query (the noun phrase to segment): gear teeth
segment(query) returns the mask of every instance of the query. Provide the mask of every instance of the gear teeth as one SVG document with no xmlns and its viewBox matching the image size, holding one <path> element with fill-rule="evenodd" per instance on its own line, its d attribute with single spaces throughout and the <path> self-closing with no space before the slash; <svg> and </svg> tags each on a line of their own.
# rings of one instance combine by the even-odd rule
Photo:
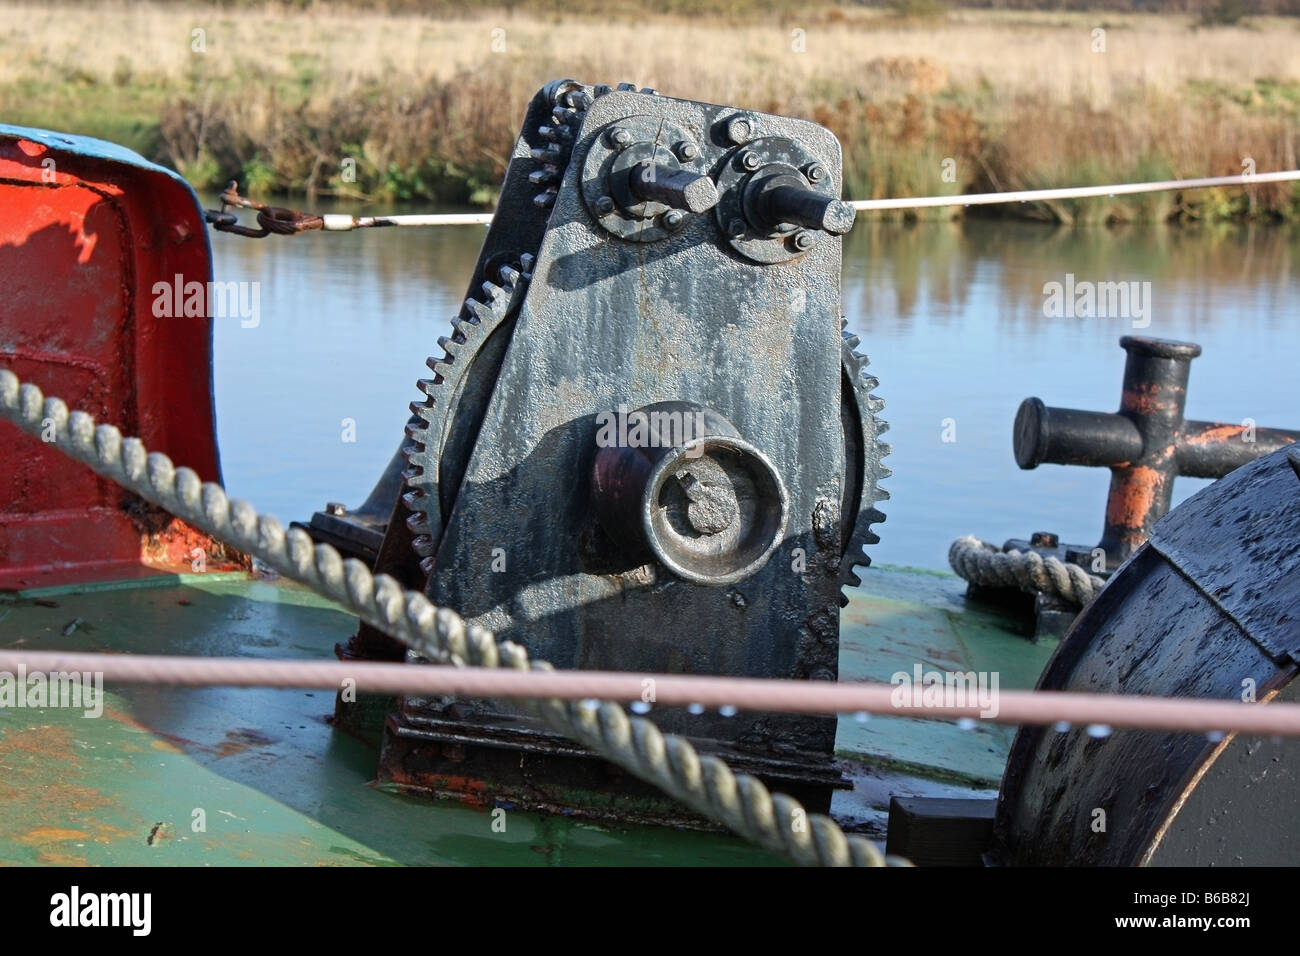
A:
<svg viewBox="0 0 1300 956">
<path fill-rule="evenodd" d="M 427 578 L 431 576 L 436 566 L 436 561 L 434 557 L 430 556 L 422 559 L 419 564 L 422 574 Z"/>
<path fill-rule="evenodd" d="M 564 144 L 571 142 L 574 135 L 572 130 L 567 124 L 559 124 L 554 126 L 542 126 L 538 128 L 538 134 L 544 139 L 551 143 Z"/>
<path fill-rule="evenodd" d="M 591 106 L 593 102 L 593 97 L 583 89 L 571 90 L 561 96 L 561 100 L 570 107 L 580 110 L 585 110 Z"/>
<path fill-rule="evenodd" d="M 436 544 L 430 534 L 422 534 L 415 537 L 412 541 L 412 548 L 418 556 L 425 557 L 431 557 L 434 555 Z"/>
<path fill-rule="evenodd" d="M 530 155 L 533 160 L 550 165 L 560 165 L 565 159 L 565 150 L 558 143 L 551 143 L 544 147 L 530 149 Z"/>
<path fill-rule="evenodd" d="M 596 84 L 593 88 L 593 95 L 597 98 L 606 95 L 612 91 L 611 87 L 606 84 Z"/>
<path fill-rule="evenodd" d="M 487 304 L 474 299 L 467 299 L 464 305 L 465 311 L 474 319 L 480 323 L 491 320 L 494 315 L 493 309 Z"/>
<path fill-rule="evenodd" d="M 410 530 L 413 535 L 429 537 L 433 534 L 429 523 L 427 515 L 420 512 L 413 512 L 408 514 L 405 521 L 406 527 Z"/>
<path fill-rule="evenodd" d="M 547 191 L 534 196 L 533 201 L 534 205 L 543 209 L 548 209 L 554 204 L 556 196 L 556 190 L 552 189 L 548 189 Z"/>
<path fill-rule="evenodd" d="M 427 398 L 410 406 L 420 423 L 413 427 L 408 424 L 407 434 L 413 440 L 402 449 L 409 466 L 402 475 L 410 490 L 401 497 L 409 511 L 423 522 L 418 529 L 412 528 L 424 551 L 416 551 L 429 561 L 441 540 L 442 526 L 441 504 L 437 490 L 442 438 L 449 424 L 455 401 L 454 392 L 448 395 L 449 379 L 452 386 L 468 372 L 475 354 L 504 320 L 517 310 L 523 299 L 535 260 L 532 255 L 521 255 L 514 264 L 503 264 L 487 272 L 495 275 L 499 282 L 484 281 L 480 286 L 483 299 L 466 298 L 459 315 L 451 319 L 452 334 L 437 339 L 444 352 L 443 358 L 431 357 L 425 363 L 434 374 L 433 379 L 419 379 L 417 385 Z"/>
<path fill-rule="evenodd" d="M 529 183 L 534 186 L 543 187 L 560 182 L 560 176 L 558 170 L 549 166 L 542 169 L 536 170 L 530 173 L 528 178 Z"/>
<path fill-rule="evenodd" d="M 553 123 L 563 125 L 571 129 L 579 125 L 584 114 L 583 111 L 571 108 L 560 108 L 553 111 L 552 118 Z"/>
<path fill-rule="evenodd" d="M 870 566 L 870 560 L 864 549 L 879 542 L 879 536 L 871 526 L 885 521 L 885 514 L 873 505 L 889 498 L 889 493 L 880 487 L 880 482 L 893 473 L 881 461 L 892 449 L 879 438 L 889 427 L 875 415 L 885 407 L 884 401 L 872 395 L 871 391 L 880 385 L 878 379 L 867 372 L 871 357 L 856 351 L 861 342 L 860 336 L 847 332 L 847 320 L 841 317 L 841 332 L 844 370 L 855 397 L 862 426 L 863 482 L 856 514 L 844 516 L 854 523 L 839 567 L 840 599 L 841 608 L 850 602 L 846 588 L 861 586 L 862 580 L 854 568 Z"/>
<path fill-rule="evenodd" d="M 627 92 L 636 92 L 637 88 L 634 83 L 626 82 L 621 82 L 617 84 L 617 90 Z"/>
</svg>

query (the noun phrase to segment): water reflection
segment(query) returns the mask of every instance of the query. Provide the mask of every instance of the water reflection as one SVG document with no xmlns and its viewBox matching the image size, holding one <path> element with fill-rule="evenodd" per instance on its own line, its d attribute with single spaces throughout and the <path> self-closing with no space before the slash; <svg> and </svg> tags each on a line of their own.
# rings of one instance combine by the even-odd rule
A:
<svg viewBox="0 0 1300 956">
<path fill-rule="evenodd" d="M 1150 325 L 1139 334 L 1199 341 L 1206 353 L 1194 363 L 1187 407 L 1190 417 L 1296 427 L 1294 363 L 1300 332 L 1292 320 L 1299 291 L 1290 266 L 1297 241 L 1293 231 L 1271 228 L 1074 230 L 1024 223 L 979 222 L 971 224 L 861 224 L 845 242 L 843 305 L 850 326 L 864 337 L 891 424 L 891 499 L 876 561 L 944 568 L 947 545 L 955 536 L 970 532 L 994 540 L 1050 529 L 1070 541 L 1092 544 L 1099 535 L 1107 481 L 1104 471 L 1049 466 L 1020 473 L 1011 457 L 1011 422 L 1020 399 L 1034 394 L 1053 404 L 1112 411 L 1117 406 L 1123 358 L 1117 339 L 1135 329 L 1121 318 L 1047 318 L 1042 287 L 1071 273 L 1080 281 L 1150 281 Z M 483 233 L 481 226 L 248 240 L 214 235 L 217 278 L 261 281 L 262 322 L 257 329 L 241 329 L 237 321 L 220 322 L 215 333 L 218 428 L 229 489 L 286 519 L 301 518 L 329 500 L 358 504 L 399 440 L 416 379 L 428 375 L 423 363 L 463 296 Z M 1181 478 L 1176 501 L 1205 483 Z M 347 419 L 355 421 L 355 442 L 344 441 Z"/>
</svg>

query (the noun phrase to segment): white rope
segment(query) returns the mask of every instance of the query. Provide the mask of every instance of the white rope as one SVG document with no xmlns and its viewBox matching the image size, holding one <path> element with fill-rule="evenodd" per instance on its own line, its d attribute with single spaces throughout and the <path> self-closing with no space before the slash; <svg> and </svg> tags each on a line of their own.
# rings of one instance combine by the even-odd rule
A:
<svg viewBox="0 0 1300 956">
<path fill-rule="evenodd" d="M 1166 191 L 1279 182 L 1300 181 L 1300 170 L 1293 170 L 1202 178 L 990 193 L 880 199 L 850 201 L 849 205 L 859 211 L 873 211 L 1036 202 L 1051 200 L 1108 197 Z M 431 214 L 360 217 L 343 214 L 324 214 L 324 231 L 349 231 L 361 228 L 396 226 L 434 226 L 489 225 L 495 217 L 489 213 Z"/>
<path fill-rule="evenodd" d="M 965 536 L 954 541 L 950 547 L 949 562 L 955 573 L 970 582 L 981 586 L 1015 588 L 1052 594 L 1071 604 L 1082 607 L 1090 603 L 1105 584 L 1104 579 L 1089 573 L 1079 566 L 1051 556 L 1045 557 L 1034 550 L 1004 552 L 996 547 L 973 536 Z"/>
<path fill-rule="evenodd" d="M 1252 173 L 1229 176 L 1078 187 L 975 194 L 851 201 L 850 205 L 858 211 L 869 211 L 994 204 L 1125 195 L 1184 189 L 1208 188 L 1217 186 L 1242 185 L 1300 180 L 1300 170 L 1264 173 Z"/>
<path fill-rule="evenodd" d="M 323 230 L 328 231 L 349 231 L 361 228 L 396 226 L 433 226 L 486 225 L 492 223 L 493 215 L 489 213 L 467 214 L 421 214 L 368 217 L 359 217 L 343 214 L 325 214 L 321 217 L 324 221 Z"/>
</svg>

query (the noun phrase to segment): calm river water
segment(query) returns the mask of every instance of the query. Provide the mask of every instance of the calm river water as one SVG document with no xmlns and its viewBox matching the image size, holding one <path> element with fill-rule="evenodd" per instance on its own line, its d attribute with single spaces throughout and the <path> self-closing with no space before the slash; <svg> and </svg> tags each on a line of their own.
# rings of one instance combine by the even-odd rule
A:
<svg viewBox="0 0 1300 956">
<path fill-rule="evenodd" d="M 965 224 L 862 224 L 845 240 L 842 302 L 850 327 L 862 336 L 885 400 L 894 475 L 875 562 L 945 568 L 948 543 L 966 532 L 996 541 L 1052 529 L 1071 542 L 1094 543 L 1100 534 L 1108 475 L 1103 470 L 1046 466 L 1025 473 L 1014 464 L 1010 429 L 1018 403 L 1032 394 L 1051 404 L 1113 412 L 1118 403 L 1124 356 L 1117 339 L 1131 333 L 1198 342 L 1205 353 L 1193 363 L 1187 413 L 1196 418 L 1300 428 L 1297 375 L 1300 241 L 1293 232 L 1274 228 L 1066 230 L 1044 225 L 984 221 Z M 330 500 L 359 505 L 396 446 L 424 365 L 462 297 L 484 232 L 481 226 L 310 235 L 255 241 L 214 233 L 216 279 L 260 281 L 260 324 L 245 329 L 236 318 L 216 321 L 215 385 L 220 443 L 228 489 L 285 520 L 304 518 Z M 1044 284 L 1068 280 L 1150 283 L 1139 314 L 1113 317 L 1045 314 Z M 1180 478 L 1177 501 L 1206 484 Z M 355 441 L 343 441 L 343 419 L 355 421 Z"/>
</svg>

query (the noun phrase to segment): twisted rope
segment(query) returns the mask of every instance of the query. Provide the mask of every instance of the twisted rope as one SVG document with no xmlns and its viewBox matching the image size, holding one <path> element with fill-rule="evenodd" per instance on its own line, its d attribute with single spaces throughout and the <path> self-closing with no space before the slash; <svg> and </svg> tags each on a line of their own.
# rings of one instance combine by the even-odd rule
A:
<svg viewBox="0 0 1300 956">
<path fill-rule="evenodd" d="M 21 382 L 10 370 L 0 370 L 0 415 L 32 435 L 41 435 L 45 421 L 54 426 L 55 448 L 197 528 L 253 556 L 285 576 L 297 580 L 434 661 L 455 666 L 554 670 L 550 663 L 530 660 L 526 648 L 509 641 L 498 642 L 490 630 L 467 624 L 453 609 L 435 607 L 422 593 L 405 590 L 387 574 L 375 577 L 361 561 L 343 558 L 330 545 L 316 545 L 304 530 L 283 528 L 276 518 L 259 514 L 246 501 L 230 501 L 219 484 L 202 482 L 193 470 L 175 466 L 165 454 L 149 452 L 138 438 L 124 437 L 114 425 L 97 425 L 90 414 L 69 410 L 62 400 L 44 397 L 39 387 Z M 663 734 L 651 721 L 631 716 L 612 702 L 549 699 L 522 704 L 550 726 L 751 841 L 804 865 L 857 866 L 908 865 L 905 860 L 884 856 L 869 838 L 846 834 L 826 815 L 809 813 L 791 796 L 770 793 L 756 777 L 735 773 L 719 758 L 699 754 L 684 738 Z"/>
<path fill-rule="evenodd" d="M 956 574 L 972 583 L 993 587 L 1013 587 L 1055 595 L 1067 602 L 1082 607 L 1090 603 L 1105 584 L 1104 579 L 1089 573 L 1077 565 L 1064 562 L 1052 556 L 1045 557 L 1035 551 L 1022 551 L 1003 552 L 994 545 L 968 535 L 954 541 L 950 547 L 949 562 Z"/>
</svg>

